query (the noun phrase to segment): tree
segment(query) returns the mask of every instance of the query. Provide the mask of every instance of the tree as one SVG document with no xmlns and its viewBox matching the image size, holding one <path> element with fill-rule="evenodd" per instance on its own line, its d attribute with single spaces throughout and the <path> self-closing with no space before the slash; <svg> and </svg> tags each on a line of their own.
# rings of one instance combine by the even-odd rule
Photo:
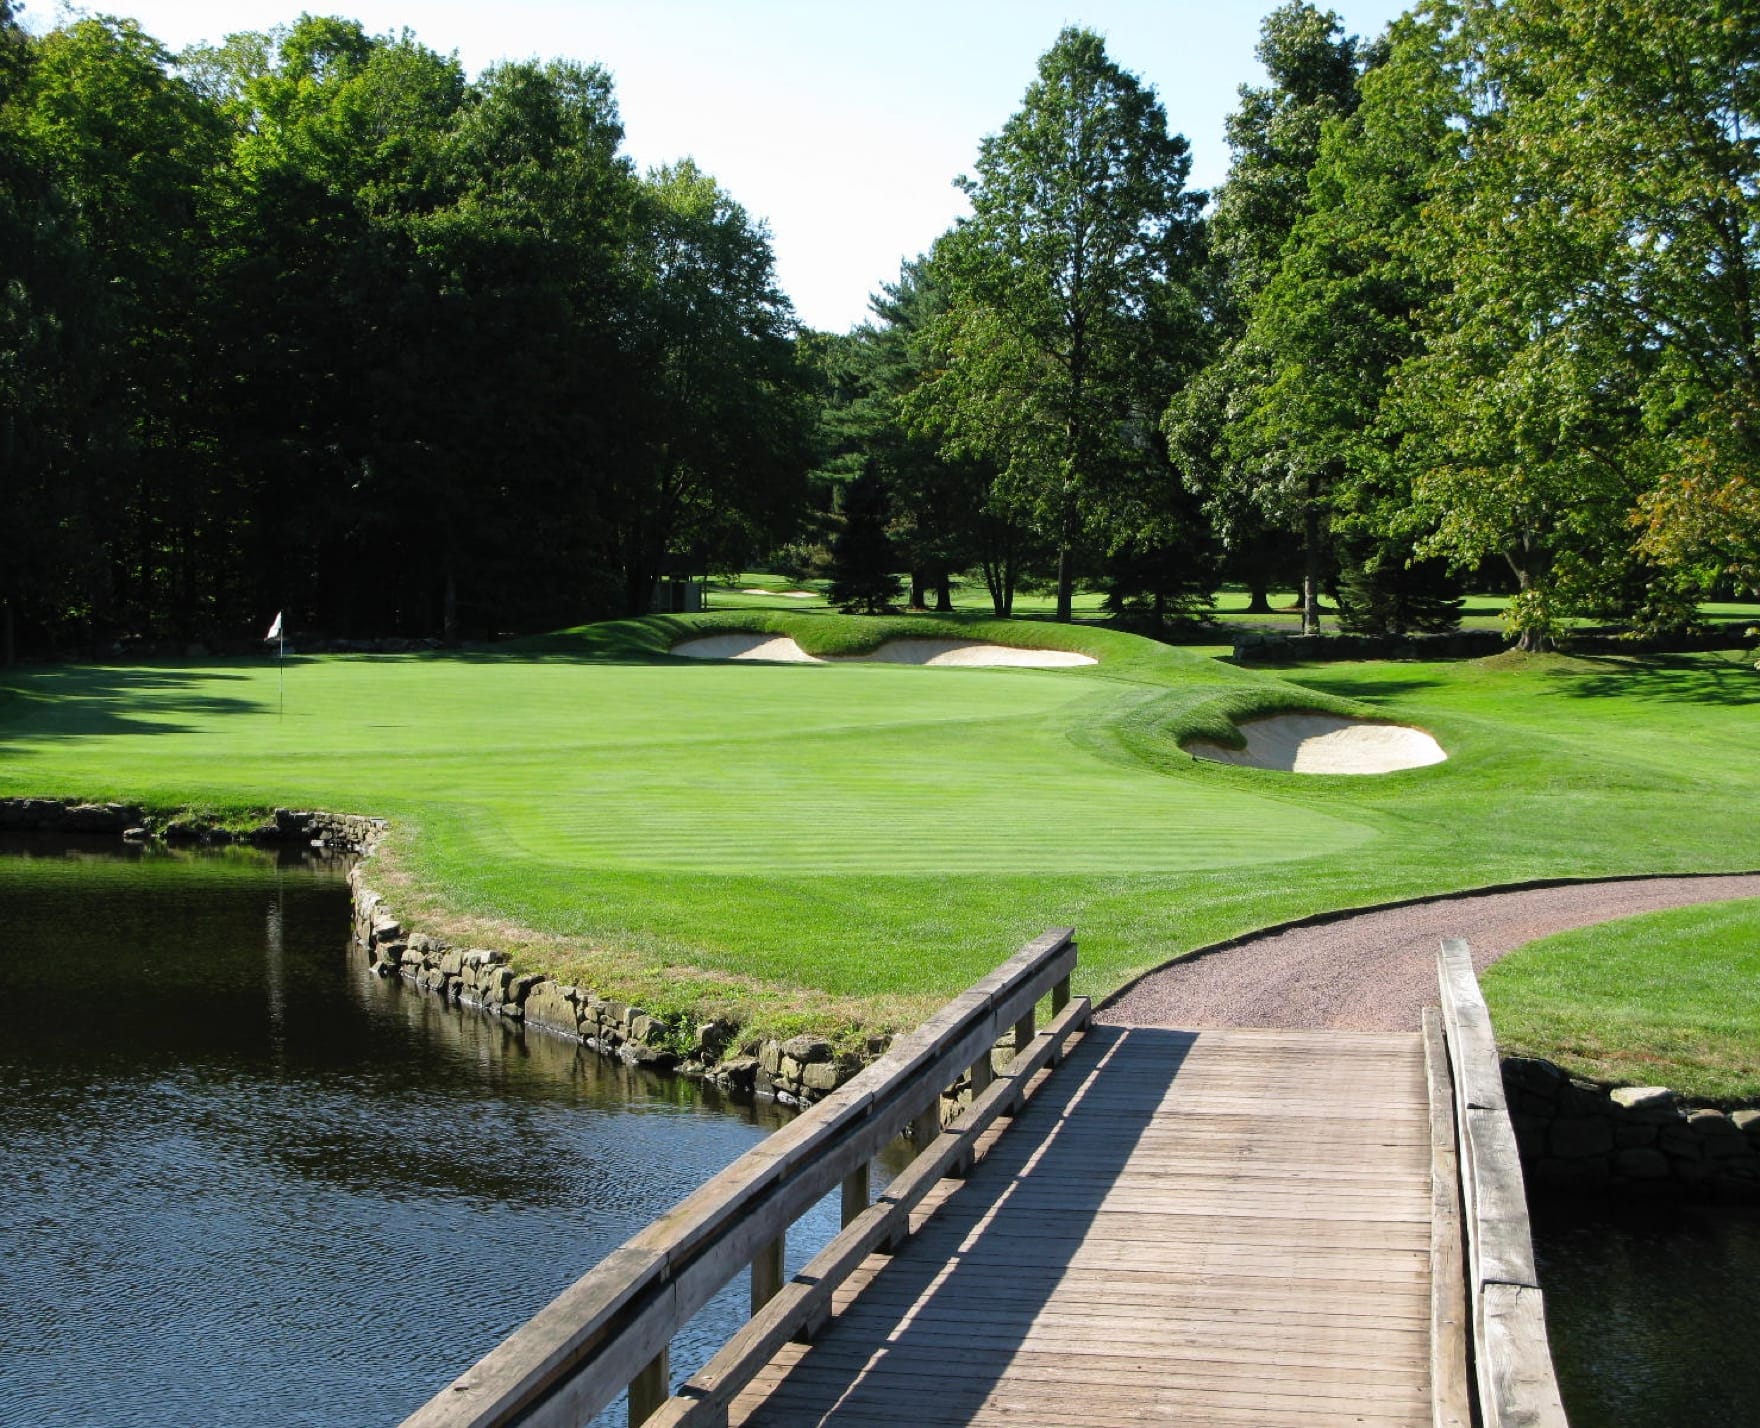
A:
<svg viewBox="0 0 1760 1428">
<path fill-rule="evenodd" d="M 668 556 L 685 555 L 727 566 L 791 537 L 800 524 L 813 455 L 809 373 L 798 362 L 793 311 L 776 284 L 768 232 L 706 174 L 688 160 L 650 172 L 639 193 L 639 230 L 630 253 L 629 290 L 616 391 L 621 419 L 609 466 L 598 482 L 592 513 L 601 557 L 622 576 L 625 614 L 645 613 L 656 578 Z"/>
<path fill-rule="evenodd" d="M 1183 190 L 1190 162 L 1185 139 L 1168 134 L 1165 113 L 1152 90 L 1108 59 L 1099 35 L 1071 27 L 1042 58 L 1019 111 L 981 146 L 974 176 L 960 181 L 975 211 L 938 244 L 933 259 L 949 285 L 949 308 L 934 326 L 940 363 L 913 399 L 914 416 L 939 431 L 949 454 L 994 461 L 1002 491 L 1029 511 L 1057 553 L 1057 617 L 1070 620 L 1074 579 L 1086 532 L 1103 525 L 1112 495 L 1143 458 L 1144 386 L 1167 366 L 1167 286 L 1186 277 L 1203 196 Z"/>
<path fill-rule="evenodd" d="M 1637 555 L 1682 578 L 1724 571 L 1754 587 L 1760 579 L 1760 503 L 1752 479 L 1760 461 L 1760 147 L 1760 12 L 1721 0 L 1512 0 L 1492 19 L 1490 40 L 1507 56 L 1508 121 L 1503 136 L 1522 174 L 1525 211 L 1538 207 L 1597 256 L 1603 266 L 1560 283 L 1558 294 L 1578 325 L 1606 326 L 1623 354 L 1643 423 L 1626 463 L 1652 474 L 1652 488 L 1636 496 Z M 1524 210 L 1521 228 L 1539 226 Z"/>
<path fill-rule="evenodd" d="M 25 96 L 36 50 L 5 0 L 0 0 L 0 297 L 0 664 L 11 665 L 17 657 L 20 622 L 53 632 L 61 620 L 84 603 L 85 592 L 102 569 L 102 544 L 96 528 L 103 515 L 87 450 L 108 406 L 100 400 L 103 366 L 97 355 L 108 333 L 103 324 L 103 282 L 80 238 L 76 214 L 28 129 Z"/>
<path fill-rule="evenodd" d="M 82 286 L 90 301 L 78 324 L 81 346 L 67 375 L 83 389 L 84 404 L 63 430 L 75 447 L 61 451 L 59 477 L 74 483 L 74 494 L 53 503 L 103 546 L 105 570 L 83 570 L 81 622 L 118 628 L 182 629 L 203 597 L 204 494 L 200 471 L 203 415 L 190 401 L 200 340 L 193 321 L 203 294 L 207 194 L 225 146 L 219 118 L 192 87 L 171 72 L 170 55 L 132 20 L 78 19 L 36 41 L 9 105 L 20 143 L 46 185 L 38 197 L 56 210 L 51 224 L 62 236 L 34 235 L 28 244 L 40 261 L 58 246 L 55 275 L 38 268 L 39 294 L 56 285 L 68 300 Z M 62 328 L 55 344 L 66 357 L 74 329 Z"/>
<path fill-rule="evenodd" d="M 1230 448 L 1241 452 L 1276 453 L 1282 470 L 1311 473 L 1324 483 L 1326 515 L 1338 555 L 1342 627 L 1376 633 L 1446 627 L 1459 607 L 1436 561 L 1413 563 L 1413 550 L 1425 529 L 1414 521 L 1409 475 L 1396 459 L 1399 432 L 1382 425 L 1382 403 L 1389 381 L 1404 361 L 1421 351 L 1420 317 L 1447 292 L 1446 276 L 1431 273 L 1417 255 L 1425 240 L 1425 203 L 1436 194 L 1440 176 L 1458 162 L 1465 115 L 1446 23 L 1421 8 L 1393 22 L 1373 65 L 1359 77 L 1357 102 L 1326 119 L 1308 177 L 1306 207 L 1291 229 L 1274 272 L 1252 299 L 1243 344 L 1262 357 L 1250 401 L 1241 401 Z"/>
<path fill-rule="evenodd" d="M 885 483 L 891 514 L 888 533 L 911 580 L 910 605 L 923 605 L 932 591 L 939 612 L 952 611 L 951 577 L 974 564 L 982 568 L 998 617 L 1008 615 L 1026 541 L 1016 517 L 995 501 L 996 471 L 987 460 L 949 456 L 935 438 L 909 425 L 901 406 L 924 377 L 930 328 L 946 307 L 946 292 L 928 259 L 903 262 L 898 279 L 870 297 L 873 318 L 842 337 L 826 339 L 824 366 L 828 382 L 823 428 L 830 446 L 823 470 L 841 488 L 870 466 Z"/>
<path fill-rule="evenodd" d="M 1464 8 L 1472 114 L 1463 163 L 1427 211 L 1427 260 L 1451 285 L 1427 324 L 1426 350 L 1400 371 L 1395 417 L 1408 431 L 1415 508 L 1435 522 L 1426 548 L 1467 565 L 1494 551 L 1510 562 L 1520 586 L 1511 617 L 1525 648 L 1549 643 L 1564 615 L 1600 610 L 1649 585 L 1653 616 L 1668 619 L 1681 603 L 1675 580 L 1643 570 L 1643 561 L 1686 555 L 1664 535 L 1675 518 L 1718 507 L 1740 517 L 1739 490 L 1760 454 L 1760 308 L 1760 157 L 1751 138 L 1760 108 L 1760 16 L 1715 0 L 1510 0 Z M 1634 550 L 1633 511 L 1652 529 Z M 1685 502 L 1662 495 L 1672 486 L 1697 493 Z"/>
<path fill-rule="evenodd" d="M 1264 19 L 1257 53 L 1272 82 L 1268 88 L 1241 86 L 1239 108 L 1228 120 L 1227 133 L 1233 156 L 1227 181 L 1219 194 L 1211 239 L 1221 273 L 1217 306 L 1218 325 L 1227 335 L 1204 373 L 1172 399 L 1161 423 L 1190 486 L 1199 493 L 1226 543 L 1242 553 L 1264 548 L 1267 528 L 1298 531 L 1301 543 L 1303 631 L 1319 630 L 1319 595 L 1328 557 L 1325 522 L 1327 495 L 1338 473 L 1337 463 L 1274 425 L 1249 420 L 1277 378 L 1280 354 L 1274 338 L 1255 320 L 1285 261 L 1290 237 L 1309 210 L 1310 178 L 1326 127 L 1355 109 L 1361 56 L 1357 39 L 1345 36 L 1338 17 L 1301 0 L 1287 0 Z"/>
<path fill-rule="evenodd" d="M 846 612 L 885 613 L 902 592 L 902 584 L 894 571 L 896 554 L 887 535 L 887 494 L 882 480 L 869 468 L 846 487 L 844 497 L 844 529 L 834 542 L 829 600 Z"/>
</svg>

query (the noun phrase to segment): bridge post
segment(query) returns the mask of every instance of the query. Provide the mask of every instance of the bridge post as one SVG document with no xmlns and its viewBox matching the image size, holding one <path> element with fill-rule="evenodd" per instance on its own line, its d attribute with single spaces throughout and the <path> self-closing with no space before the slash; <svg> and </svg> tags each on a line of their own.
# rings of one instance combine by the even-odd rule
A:
<svg viewBox="0 0 1760 1428">
<path fill-rule="evenodd" d="M 751 1313 L 755 1316 L 781 1289 L 784 1276 L 784 1260 L 786 1241 L 786 1231 L 762 1248 L 752 1262 L 750 1303 Z"/>
<path fill-rule="evenodd" d="M 847 1228 L 853 1221 L 867 1210 L 871 1199 L 871 1162 L 865 1162 L 842 1181 L 841 1210 L 841 1226 Z"/>
<path fill-rule="evenodd" d="M 980 1058 L 969 1067 L 968 1076 L 971 1101 L 975 1102 L 994 1083 L 993 1047 L 987 1047 Z M 976 1159 L 976 1152 L 973 1148 L 966 1150 L 950 1169 L 954 1177 L 963 1179 L 970 1171 Z"/>
<path fill-rule="evenodd" d="M 1071 977 L 1066 974 L 1051 988 L 1051 1013 L 1053 1018 L 1057 1017 L 1069 1004 L 1071 997 Z M 1054 1056 L 1051 1064 L 1055 1066 L 1061 1064 L 1062 1054 L 1060 1049 Z"/>
<path fill-rule="evenodd" d="M 662 1349 L 656 1357 L 643 1367 L 628 1386 L 628 1422 L 631 1428 L 636 1428 L 656 1412 L 670 1395 L 669 1347 Z"/>
</svg>

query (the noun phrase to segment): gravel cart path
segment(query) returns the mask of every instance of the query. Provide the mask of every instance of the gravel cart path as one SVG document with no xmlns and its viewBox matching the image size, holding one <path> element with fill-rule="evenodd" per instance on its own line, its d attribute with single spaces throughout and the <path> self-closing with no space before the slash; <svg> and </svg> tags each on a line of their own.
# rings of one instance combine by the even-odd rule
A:
<svg viewBox="0 0 1760 1428">
<path fill-rule="evenodd" d="M 1435 959 L 1439 938 L 1460 937 L 1469 942 L 1478 971 L 1527 942 L 1563 931 L 1641 913 L 1697 903 L 1760 896 L 1760 874 L 1608 881 L 1516 891 L 1467 894 L 1341 917 L 1325 923 L 1257 934 L 1175 961 L 1146 975 L 1096 1012 L 1096 1020 L 1115 1024 L 1200 1029 L 1230 1027 L 1372 1031 L 1420 1030 L 1422 1008 L 1437 1001 Z"/>
</svg>

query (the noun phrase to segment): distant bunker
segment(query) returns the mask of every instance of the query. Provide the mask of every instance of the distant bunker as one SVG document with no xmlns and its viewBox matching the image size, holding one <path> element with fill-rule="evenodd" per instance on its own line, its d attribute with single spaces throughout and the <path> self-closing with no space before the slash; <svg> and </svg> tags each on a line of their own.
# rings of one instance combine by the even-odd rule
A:
<svg viewBox="0 0 1760 1428">
<path fill-rule="evenodd" d="M 1308 774 L 1377 774 L 1441 763 L 1448 755 L 1431 735 L 1416 728 L 1320 714 L 1281 714 L 1242 722 L 1238 727 L 1247 742 L 1244 748 L 1230 748 L 1210 740 L 1193 739 L 1184 745 L 1187 752 L 1200 759 L 1240 766 Z"/>
<path fill-rule="evenodd" d="M 978 642 L 947 639 L 895 639 L 866 654 L 825 658 L 808 654 L 793 638 L 756 633 L 727 633 L 690 640 L 671 647 L 671 654 L 697 659 L 829 664 L 859 662 L 939 666 L 1002 666 L 1056 668 L 1097 664 L 1094 657 L 1069 651 L 1010 647 Z"/>
</svg>

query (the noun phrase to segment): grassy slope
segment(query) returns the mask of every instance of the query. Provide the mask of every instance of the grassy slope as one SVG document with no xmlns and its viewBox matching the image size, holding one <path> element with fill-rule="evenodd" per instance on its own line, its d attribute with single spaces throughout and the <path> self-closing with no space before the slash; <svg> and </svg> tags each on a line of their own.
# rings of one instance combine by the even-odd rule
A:
<svg viewBox="0 0 1760 1428">
<path fill-rule="evenodd" d="M 1536 941 L 1499 962 L 1484 977 L 1484 989 L 1505 1051 L 1547 1056 L 1579 1074 L 1625 1084 L 1664 1084 L 1691 1095 L 1717 1099 L 1760 1099 L 1760 899 L 1684 908 L 1611 922 Z"/>
<path fill-rule="evenodd" d="M 460 934 L 522 948 L 527 959 L 658 1003 L 734 1012 L 769 1026 L 908 1020 L 1049 924 L 1081 929 L 1084 987 L 1099 992 L 1192 946 L 1311 911 L 1540 875 L 1760 867 L 1760 831 L 1746 814 L 1760 788 L 1753 727 L 1760 675 L 1731 659 L 1489 661 L 1477 664 L 1364 664 L 1296 670 L 1288 683 L 1092 627 L 751 611 L 603 625 L 472 656 L 309 660 L 290 667 L 287 721 L 275 719 L 275 671 L 267 664 L 40 670 L 9 680 L 19 697 L 0 707 L 0 791 L 236 803 L 294 802 L 390 813 L 400 821 L 384 877 L 403 879 L 399 904 Z M 1177 750 L 1178 734 L 1225 731 L 1229 715 L 1292 707 L 1367 708 L 1431 728 L 1454 756 L 1446 765 L 1382 777 L 1317 779 L 1199 764 Z M 1069 672 L 693 665 L 662 653 L 690 632 L 732 626 L 790 632 L 815 653 L 854 652 L 896 633 L 945 634 L 1087 650 L 1103 663 Z"/>
</svg>

